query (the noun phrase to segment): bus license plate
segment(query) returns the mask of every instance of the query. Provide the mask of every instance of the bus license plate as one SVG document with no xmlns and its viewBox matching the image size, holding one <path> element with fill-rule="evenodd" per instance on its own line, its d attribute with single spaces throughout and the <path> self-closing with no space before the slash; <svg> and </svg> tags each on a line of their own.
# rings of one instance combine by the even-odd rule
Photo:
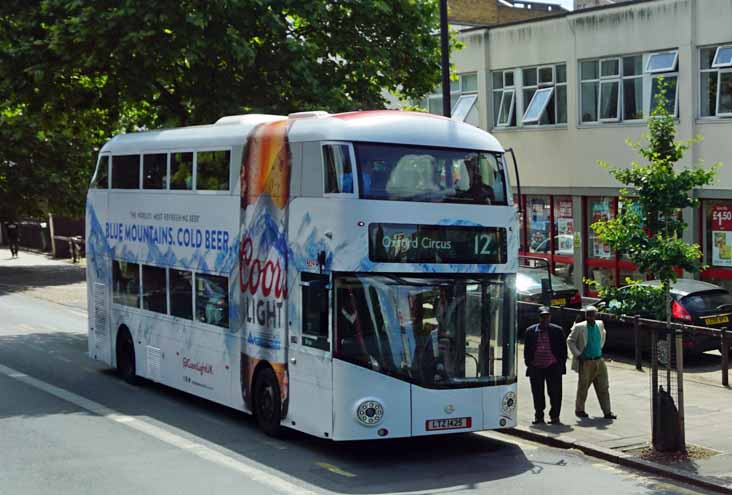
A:
<svg viewBox="0 0 732 495">
<path fill-rule="evenodd" d="M 472 417 L 461 417 L 463 418 L 437 419 L 426 420 L 426 431 L 432 431 L 445 430 L 469 428 L 472 426 Z"/>
<path fill-rule="evenodd" d="M 558 306 L 565 305 L 566 303 L 566 298 L 558 298 L 556 299 L 552 299 L 551 301 L 551 305 L 554 306 Z"/>
<path fill-rule="evenodd" d="M 729 316 L 727 315 L 722 316 L 707 318 L 704 319 L 706 325 L 713 325 L 723 323 L 728 323 L 729 321 Z"/>
</svg>

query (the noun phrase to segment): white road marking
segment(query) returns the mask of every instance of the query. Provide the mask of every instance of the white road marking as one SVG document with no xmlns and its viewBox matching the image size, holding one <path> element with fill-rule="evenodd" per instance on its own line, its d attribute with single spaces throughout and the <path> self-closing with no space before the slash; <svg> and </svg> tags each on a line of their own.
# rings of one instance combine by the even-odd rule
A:
<svg viewBox="0 0 732 495">
<path fill-rule="evenodd" d="M 252 480 L 285 494 L 316 495 L 316 492 L 306 489 L 266 471 L 263 466 L 251 460 L 247 463 L 242 462 L 230 456 L 194 441 L 140 419 L 119 413 L 110 408 L 78 395 L 2 365 L 0 365 L 0 373 L 5 375 L 100 416 L 143 433 L 174 447 L 184 450 L 200 458 L 236 471 Z"/>
</svg>

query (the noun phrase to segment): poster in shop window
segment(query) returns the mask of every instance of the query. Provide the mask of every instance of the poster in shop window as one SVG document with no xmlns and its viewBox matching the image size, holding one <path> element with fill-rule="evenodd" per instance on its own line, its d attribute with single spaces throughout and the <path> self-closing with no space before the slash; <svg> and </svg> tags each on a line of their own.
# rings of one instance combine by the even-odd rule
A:
<svg viewBox="0 0 732 495">
<path fill-rule="evenodd" d="M 712 236 L 712 266 L 732 267 L 732 206 L 717 205 L 712 208 L 712 220 L 711 224 Z"/>
<path fill-rule="evenodd" d="M 594 223 L 601 220 L 609 220 L 611 217 L 610 201 L 604 200 L 591 203 L 591 211 L 592 215 L 590 224 Z M 602 242 L 597 236 L 593 235 L 591 238 L 591 249 L 589 255 L 595 258 L 609 259 L 613 256 L 609 245 Z"/>
<path fill-rule="evenodd" d="M 564 235 L 571 235 L 574 233 L 572 209 L 572 199 L 567 199 L 565 200 L 558 200 L 556 206 L 556 212 L 557 234 L 561 236 Z"/>
</svg>

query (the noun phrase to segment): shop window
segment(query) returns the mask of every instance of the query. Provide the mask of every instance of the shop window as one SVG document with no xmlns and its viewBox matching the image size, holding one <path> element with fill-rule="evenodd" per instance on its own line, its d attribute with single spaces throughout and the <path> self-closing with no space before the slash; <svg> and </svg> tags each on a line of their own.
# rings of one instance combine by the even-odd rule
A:
<svg viewBox="0 0 732 495">
<path fill-rule="evenodd" d="M 554 274 L 570 281 L 574 270 L 574 232 L 573 203 L 571 197 L 555 197 L 553 213 L 554 219 L 554 253 L 555 257 L 554 270 Z M 571 261 L 567 259 L 571 257 Z"/>
<path fill-rule="evenodd" d="M 204 274 L 196 274 L 195 278 L 196 292 L 196 320 L 200 322 L 225 328 L 229 328 L 229 312 L 228 279 L 227 277 Z M 269 321 L 269 318 L 276 319 L 278 315 L 267 313 L 268 322 L 266 326 L 273 326 L 276 321 Z"/>
<path fill-rule="evenodd" d="M 550 244 L 551 229 L 550 202 L 548 197 L 533 197 L 529 196 L 526 200 L 526 212 L 528 220 L 528 232 L 527 232 L 529 248 L 529 252 L 551 254 L 551 242 Z"/>
<path fill-rule="evenodd" d="M 113 260 L 112 264 L 113 270 L 113 302 L 117 304 L 133 307 L 139 307 L 140 297 L 140 265 L 136 263 L 132 263 L 124 261 Z"/>
<path fill-rule="evenodd" d="M 614 254 L 610 246 L 600 240 L 594 232 L 591 226 L 595 222 L 603 220 L 608 220 L 615 217 L 615 198 L 592 198 L 588 200 L 588 251 L 587 255 L 589 258 L 604 259 L 614 259 Z"/>
<path fill-rule="evenodd" d="M 196 153 L 196 190 L 229 191 L 229 183 L 230 151 L 225 150 L 219 151 L 200 151 Z"/>
</svg>

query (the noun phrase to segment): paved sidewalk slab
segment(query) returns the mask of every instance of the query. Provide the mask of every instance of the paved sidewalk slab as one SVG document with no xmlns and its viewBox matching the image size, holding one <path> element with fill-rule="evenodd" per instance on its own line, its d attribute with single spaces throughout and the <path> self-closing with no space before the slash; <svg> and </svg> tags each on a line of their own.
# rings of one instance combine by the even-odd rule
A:
<svg viewBox="0 0 732 495">
<path fill-rule="evenodd" d="M 612 455 L 621 463 L 641 460 L 632 453 L 650 445 L 651 420 L 650 409 L 650 370 L 637 371 L 634 365 L 608 358 L 607 362 L 610 379 L 610 391 L 613 412 L 618 415 L 618 420 L 605 420 L 593 390 L 588 395 L 586 410 L 590 417 L 585 419 L 577 418 L 573 415 L 578 374 L 569 369 L 563 383 L 562 425 L 531 425 L 534 415 L 530 386 L 523 364 L 523 346 L 519 346 L 520 371 L 519 382 L 519 427 L 517 433 L 536 440 L 553 441 L 605 457 Z M 685 409 L 687 445 L 700 447 L 716 452 L 712 457 L 657 467 L 671 470 L 681 476 L 695 477 L 720 487 L 726 487 L 732 494 L 732 390 L 721 385 L 718 370 L 715 374 L 705 369 L 703 373 L 685 375 Z M 702 360 L 701 364 L 714 361 L 714 355 Z M 698 363 L 690 362 L 692 371 Z M 644 460 L 642 464 L 655 465 Z"/>
<path fill-rule="evenodd" d="M 0 252 L 0 290 L 8 292 L 22 292 L 39 298 L 85 311 L 87 306 L 85 265 L 84 261 L 75 264 L 68 260 L 55 259 L 48 255 L 20 250 L 18 258 L 11 258 L 9 251 L 2 248 Z"/>
</svg>

